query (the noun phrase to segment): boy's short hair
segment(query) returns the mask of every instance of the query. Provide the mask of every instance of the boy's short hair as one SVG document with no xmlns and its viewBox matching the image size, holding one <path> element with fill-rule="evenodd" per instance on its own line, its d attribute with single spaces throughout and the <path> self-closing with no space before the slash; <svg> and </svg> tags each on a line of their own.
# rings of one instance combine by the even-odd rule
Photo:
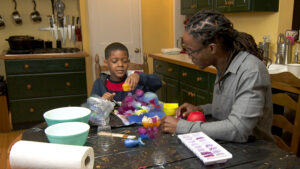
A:
<svg viewBox="0 0 300 169">
<path fill-rule="evenodd" d="M 118 50 L 125 51 L 128 57 L 129 57 L 129 53 L 127 47 L 121 43 L 117 42 L 116 42 L 109 44 L 105 49 L 105 59 L 108 59 L 111 54 L 112 51 Z"/>
</svg>

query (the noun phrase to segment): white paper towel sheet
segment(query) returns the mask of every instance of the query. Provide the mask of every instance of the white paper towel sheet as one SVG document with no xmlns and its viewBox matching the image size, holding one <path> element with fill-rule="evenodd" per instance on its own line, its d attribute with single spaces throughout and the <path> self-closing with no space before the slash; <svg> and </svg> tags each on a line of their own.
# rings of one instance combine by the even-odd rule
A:
<svg viewBox="0 0 300 169">
<path fill-rule="evenodd" d="M 56 169 L 92 169 L 94 165 L 94 153 L 93 148 L 85 146 L 78 146 L 57 144 L 28 141 L 18 141 L 13 145 L 11 149 L 9 158 L 10 164 L 12 169 Z"/>
</svg>

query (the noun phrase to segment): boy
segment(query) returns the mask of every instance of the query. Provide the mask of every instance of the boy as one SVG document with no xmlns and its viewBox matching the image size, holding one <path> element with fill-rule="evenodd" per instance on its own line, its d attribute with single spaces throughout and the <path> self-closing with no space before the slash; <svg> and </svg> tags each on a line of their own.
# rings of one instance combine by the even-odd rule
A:
<svg viewBox="0 0 300 169">
<path fill-rule="evenodd" d="M 154 92 L 159 89 L 162 85 L 160 78 L 155 75 L 151 75 L 140 72 L 135 72 L 127 76 L 127 71 L 130 62 L 129 57 L 128 49 L 121 43 L 116 42 L 112 43 L 105 48 L 105 58 L 104 63 L 108 68 L 110 75 L 103 73 L 101 73 L 99 78 L 94 82 L 91 94 L 96 94 L 100 96 L 104 99 L 111 100 L 122 101 L 128 94 L 128 92 L 123 91 L 122 85 L 125 83 L 129 85 L 132 93 L 134 93 L 136 89 L 141 89 L 145 92 L 149 91 Z"/>
</svg>

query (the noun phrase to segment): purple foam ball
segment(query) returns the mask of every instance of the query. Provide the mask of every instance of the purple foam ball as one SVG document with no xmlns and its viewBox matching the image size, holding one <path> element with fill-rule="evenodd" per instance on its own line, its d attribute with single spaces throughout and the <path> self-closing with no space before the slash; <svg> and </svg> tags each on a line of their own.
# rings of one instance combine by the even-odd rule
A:
<svg viewBox="0 0 300 169">
<path fill-rule="evenodd" d="M 158 131 L 158 129 L 155 125 L 152 130 L 153 130 L 154 133 L 157 133 Z"/>
<path fill-rule="evenodd" d="M 133 96 L 126 96 L 124 100 L 124 102 L 128 103 L 132 103 L 134 100 Z"/>
<path fill-rule="evenodd" d="M 139 130 L 138 131 L 140 135 L 142 134 L 146 134 L 147 132 L 147 130 L 145 128 L 141 127 L 137 129 Z"/>
<path fill-rule="evenodd" d="M 147 103 L 145 102 L 141 102 L 142 107 L 143 106 L 147 106 Z"/>
<path fill-rule="evenodd" d="M 157 118 L 156 117 L 152 117 L 152 122 L 155 123 L 157 122 Z"/>
<path fill-rule="evenodd" d="M 142 97 L 144 95 L 144 91 L 140 89 L 137 89 L 135 95 L 138 97 Z"/>
</svg>

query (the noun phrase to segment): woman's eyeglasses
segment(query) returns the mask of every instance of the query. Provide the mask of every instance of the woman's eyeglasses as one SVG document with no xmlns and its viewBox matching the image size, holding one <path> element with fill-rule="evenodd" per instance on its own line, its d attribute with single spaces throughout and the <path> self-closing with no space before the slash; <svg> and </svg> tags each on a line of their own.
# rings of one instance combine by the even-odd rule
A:
<svg viewBox="0 0 300 169">
<path fill-rule="evenodd" d="M 205 48 L 204 47 L 194 50 L 186 50 L 186 53 L 190 56 L 191 56 L 195 53 L 198 53 L 203 49 Z"/>
</svg>

